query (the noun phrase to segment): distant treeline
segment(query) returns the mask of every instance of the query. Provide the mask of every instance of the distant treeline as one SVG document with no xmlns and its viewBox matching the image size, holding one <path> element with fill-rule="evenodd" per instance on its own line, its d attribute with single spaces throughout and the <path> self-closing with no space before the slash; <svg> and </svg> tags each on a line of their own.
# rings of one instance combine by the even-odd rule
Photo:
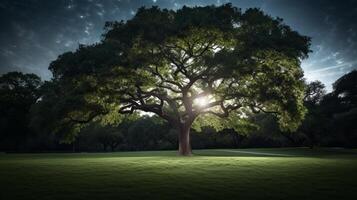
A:
<svg viewBox="0 0 357 200">
<path fill-rule="evenodd" d="M 148 150 L 177 149 L 177 133 L 165 122 L 154 116 L 142 116 L 135 119 L 124 120 L 118 125 L 110 125 L 104 126 L 99 123 L 93 122 L 87 127 L 82 129 L 71 144 L 65 144 L 61 142 L 65 136 L 49 132 L 37 131 L 46 126 L 45 122 L 40 124 L 37 119 L 41 117 L 35 108 L 44 92 L 43 83 L 35 74 L 25 74 L 18 72 L 11 72 L 0 76 L 0 151 L 15 152 L 84 151 L 92 152 L 99 151 L 125 151 Z M 325 93 L 324 85 L 318 81 L 306 83 L 305 106 L 308 110 L 304 120 L 297 132 L 280 132 L 276 119 L 273 115 L 261 113 L 251 116 L 252 120 L 260 127 L 247 133 L 240 133 L 228 128 L 218 132 L 212 127 L 203 127 L 201 132 L 191 131 L 191 140 L 193 149 L 206 148 L 237 148 L 260 147 L 307 146 L 312 147 L 317 146 L 331 146 L 351 148 L 357 148 L 357 71 L 353 71 L 339 78 L 333 85 L 333 92 Z"/>
</svg>

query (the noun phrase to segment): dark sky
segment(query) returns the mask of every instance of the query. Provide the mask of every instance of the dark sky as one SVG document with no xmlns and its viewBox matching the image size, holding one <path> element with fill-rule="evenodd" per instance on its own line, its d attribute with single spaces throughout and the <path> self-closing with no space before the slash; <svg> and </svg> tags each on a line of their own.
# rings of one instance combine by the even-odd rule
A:
<svg viewBox="0 0 357 200">
<path fill-rule="evenodd" d="M 209 5 L 214 4 L 218 5 L 230 2 L 235 6 L 245 9 L 251 7 L 258 7 L 273 16 L 278 16 L 284 19 L 285 23 L 301 33 L 312 37 L 313 44 L 312 48 L 313 52 L 307 60 L 303 61 L 302 67 L 305 71 L 305 75 L 308 80 L 321 80 L 330 90 L 332 82 L 345 73 L 357 68 L 357 0 L 230 0 L 134 0 L 27 0 L 0 0 L 0 74 L 15 70 L 19 71 L 35 73 L 46 79 L 51 79 L 51 74 L 47 69 L 50 62 L 63 52 L 72 51 L 77 48 L 79 44 L 89 44 L 99 41 L 105 21 L 111 21 L 131 18 L 139 7 L 157 5 L 164 8 L 178 9 L 184 5 L 191 6 Z"/>
</svg>

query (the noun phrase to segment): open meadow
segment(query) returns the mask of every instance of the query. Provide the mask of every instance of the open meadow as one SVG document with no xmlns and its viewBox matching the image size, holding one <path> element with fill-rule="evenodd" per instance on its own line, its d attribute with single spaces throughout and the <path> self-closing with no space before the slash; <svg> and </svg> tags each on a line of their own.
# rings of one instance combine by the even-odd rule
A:
<svg viewBox="0 0 357 200">
<path fill-rule="evenodd" d="M 285 148 L 282 149 L 231 149 L 197 150 L 193 151 L 194 155 L 190 157 L 180 157 L 176 155 L 176 151 L 155 151 L 137 152 L 54 154 L 0 154 L 0 175 L 1 199 L 123 199 L 357 199 L 357 150 L 329 149 Z"/>
</svg>

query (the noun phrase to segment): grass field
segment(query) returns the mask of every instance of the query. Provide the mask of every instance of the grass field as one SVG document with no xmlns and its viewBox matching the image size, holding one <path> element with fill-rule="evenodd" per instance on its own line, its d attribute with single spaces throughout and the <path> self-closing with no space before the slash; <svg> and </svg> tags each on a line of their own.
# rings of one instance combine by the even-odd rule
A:
<svg viewBox="0 0 357 200">
<path fill-rule="evenodd" d="M 8 200 L 19 199 L 131 199 L 231 199 L 357 199 L 357 151 L 353 150 L 329 149 L 314 149 L 297 148 L 293 149 L 264 149 L 196 150 L 193 157 L 177 157 L 175 151 L 161 151 L 105 153 L 49 154 L 0 154 L 0 199 Z"/>
</svg>

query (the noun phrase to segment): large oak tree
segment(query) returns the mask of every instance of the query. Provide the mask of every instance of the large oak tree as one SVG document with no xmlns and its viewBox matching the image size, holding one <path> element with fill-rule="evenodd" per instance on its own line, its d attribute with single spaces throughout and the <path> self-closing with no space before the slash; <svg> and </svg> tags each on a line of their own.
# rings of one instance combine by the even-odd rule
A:
<svg viewBox="0 0 357 200">
<path fill-rule="evenodd" d="M 56 105 L 50 104 L 58 112 L 58 125 L 68 124 L 75 126 L 95 120 L 110 121 L 116 117 L 141 111 L 153 113 L 168 121 L 179 132 L 179 155 L 191 155 L 189 134 L 191 127 L 198 128 L 203 125 L 212 125 L 218 128 L 230 127 L 238 129 L 247 125 L 247 118 L 251 113 L 260 112 L 272 113 L 278 117 L 281 128 L 292 130 L 297 128 L 304 116 L 305 110 L 303 103 L 304 91 L 303 72 L 300 66 L 301 60 L 309 56 L 310 38 L 299 34 L 283 23 L 282 19 L 269 16 L 258 9 L 248 9 L 244 12 L 228 4 L 222 6 L 184 7 L 175 11 L 156 7 L 139 9 L 136 15 L 128 21 L 112 22 L 106 24 L 102 40 L 96 44 L 85 46 L 81 45 L 75 52 L 67 52 L 51 63 L 50 69 L 53 73 L 58 93 L 55 93 Z"/>
</svg>

